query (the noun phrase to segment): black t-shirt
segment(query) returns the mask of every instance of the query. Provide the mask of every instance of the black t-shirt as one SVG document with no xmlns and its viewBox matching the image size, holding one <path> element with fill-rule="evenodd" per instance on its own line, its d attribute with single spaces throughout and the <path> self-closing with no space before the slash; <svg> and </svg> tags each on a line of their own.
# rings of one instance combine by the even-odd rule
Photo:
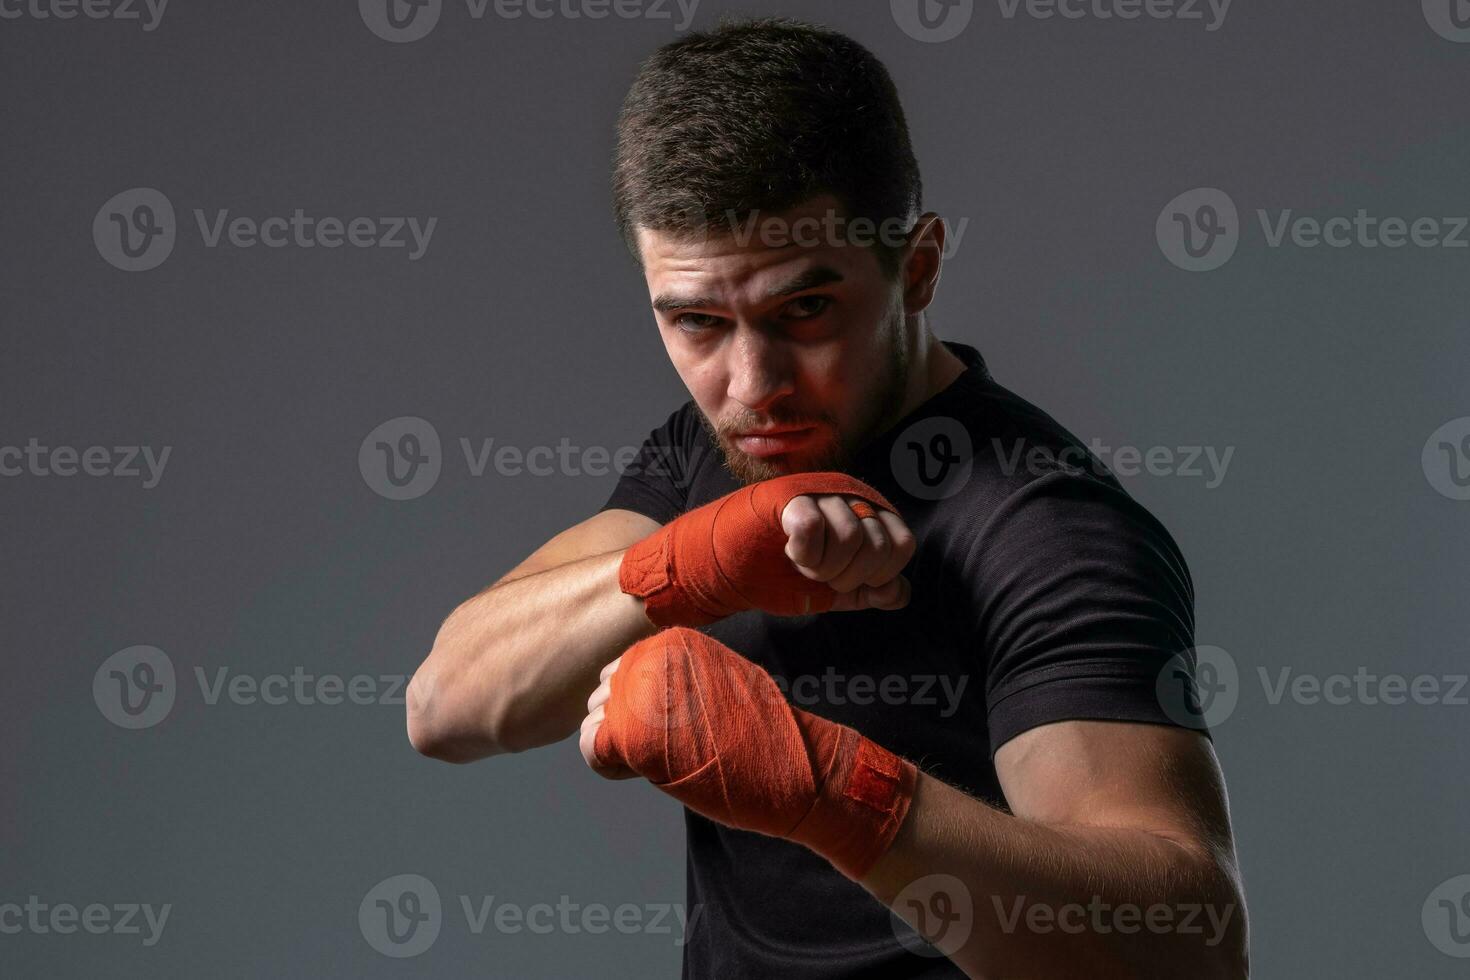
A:
<svg viewBox="0 0 1470 980">
<path fill-rule="evenodd" d="M 1169 534 L 1068 431 L 1039 409 L 994 382 L 975 347 L 945 342 L 967 365 L 966 372 L 860 450 L 847 471 L 883 492 L 918 538 L 916 552 L 906 569 L 913 595 L 906 609 L 788 617 L 745 611 L 703 629 L 769 672 L 794 705 L 855 729 L 946 783 L 1004 809 L 992 755 L 1007 740 L 1033 727 L 1070 718 L 1180 724 L 1157 685 L 1177 653 L 1192 667 L 1193 588 L 1184 559 Z M 685 945 L 683 977 L 698 980 L 963 977 L 875 898 L 803 845 L 718 824 L 686 808 L 688 909 L 701 909 Z M 651 434 L 602 509 L 632 510 L 662 523 L 739 488 L 688 401 Z"/>
</svg>

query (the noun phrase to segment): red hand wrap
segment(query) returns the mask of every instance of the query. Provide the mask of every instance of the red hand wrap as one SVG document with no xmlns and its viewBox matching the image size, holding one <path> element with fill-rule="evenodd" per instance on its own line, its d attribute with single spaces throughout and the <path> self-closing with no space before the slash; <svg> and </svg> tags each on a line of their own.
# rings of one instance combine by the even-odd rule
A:
<svg viewBox="0 0 1470 980">
<path fill-rule="evenodd" d="M 875 508 L 898 512 L 875 488 L 842 473 L 817 472 L 793 474 L 753 484 L 682 515 L 625 551 L 618 580 L 623 592 L 644 599 L 647 618 L 657 626 L 703 626 L 746 609 L 759 609 L 776 615 L 793 616 L 830 611 L 837 594 L 828 584 L 804 577 L 784 552 L 787 536 L 781 525 L 781 513 L 796 496 L 839 494 L 861 498 L 848 503 L 859 518 L 876 516 Z"/>
<path fill-rule="evenodd" d="M 908 812 L 917 776 L 916 767 L 849 728 L 790 705 L 766 671 L 703 633 L 675 627 L 638 642 L 625 652 L 610 681 L 610 693 L 593 750 L 600 763 L 626 765 L 693 810 L 726 825 L 787 839 L 811 848 L 852 880 L 859 880 L 887 850 Z"/>
</svg>

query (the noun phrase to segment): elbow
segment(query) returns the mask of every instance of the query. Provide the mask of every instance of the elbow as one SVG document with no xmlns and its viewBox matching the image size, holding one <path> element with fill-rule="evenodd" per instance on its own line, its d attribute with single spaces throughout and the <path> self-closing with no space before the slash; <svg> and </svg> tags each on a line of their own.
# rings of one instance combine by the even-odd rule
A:
<svg viewBox="0 0 1470 980">
<path fill-rule="evenodd" d="M 1214 886 L 1208 899 L 1205 932 L 1207 945 L 1211 947 L 1209 975 L 1224 980 L 1246 980 L 1249 976 L 1249 929 L 1245 895 L 1239 872 L 1232 855 L 1221 855 L 1215 862 Z"/>
<path fill-rule="evenodd" d="M 1227 931 L 1227 935 L 1218 952 L 1218 975 L 1225 980 L 1247 980 L 1250 974 L 1248 932 L 1243 896 L 1237 896 L 1237 911 L 1236 920 Z"/>
<path fill-rule="evenodd" d="M 1208 965 L 1203 972 L 1195 975 L 1213 978 L 1217 980 L 1249 980 L 1249 956 L 1243 933 L 1239 936 L 1233 935 L 1214 949 L 1208 959 Z"/>
<path fill-rule="evenodd" d="M 451 693 L 434 670 L 426 665 L 420 668 L 409 683 L 406 693 L 406 727 L 408 739 L 414 750 L 425 757 L 453 764 L 464 764 L 508 751 L 493 730 L 484 725 L 470 726 L 460 721 L 449 703 Z"/>
</svg>

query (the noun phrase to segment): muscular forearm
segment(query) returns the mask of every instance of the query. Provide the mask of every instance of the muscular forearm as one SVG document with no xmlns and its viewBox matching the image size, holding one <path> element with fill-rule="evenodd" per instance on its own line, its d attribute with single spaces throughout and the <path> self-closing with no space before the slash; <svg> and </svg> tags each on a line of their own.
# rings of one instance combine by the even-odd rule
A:
<svg viewBox="0 0 1470 980">
<path fill-rule="evenodd" d="M 1245 912 L 1230 861 L 1184 841 L 1142 830 L 1078 826 L 1051 826 L 1021 819 L 991 807 L 934 778 L 921 774 L 907 819 L 887 854 L 863 877 L 862 885 L 943 950 L 971 977 L 1238 978 L 1246 976 Z M 961 914 L 967 903 L 971 911 L 968 927 Z"/>
<path fill-rule="evenodd" d="M 409 685 L 409 738 L 422 753 L 451 762 L 466 762 L 498 753 L 515 752 L 555 742 L 577 730 L 588 693 L 597 686 L 600 669 L 631 644 L 656 630 L 644 614 L 642 601 L 621 592 L 617 583 L 622 550 L 588 558 L 498 584 L 462 604 L 443 624 L 430 653 Z"/>
</svg>

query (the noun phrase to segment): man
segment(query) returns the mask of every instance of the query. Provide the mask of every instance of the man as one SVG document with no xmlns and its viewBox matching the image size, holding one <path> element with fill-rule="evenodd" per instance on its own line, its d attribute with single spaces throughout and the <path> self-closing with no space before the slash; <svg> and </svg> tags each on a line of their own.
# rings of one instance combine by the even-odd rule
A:
<svg viewBox="0 0 1470 980">
<path fill-rule="evenodd" d="M 883 65 L 848 37 L 783 19 L 735 23 L 667 45 L 644 64 L 621 113 L 614 187 L 618 221 L 647 281 L 660 336 L 692 399 L 653 432 L 599 514 L 561 533 L 447 619 L 410 689 L 409 738 L 423 753 L 456 763 L 556 742 L 577 730 L 586 762 L 607 778 L 643 777 L 686 806 L 689 904 L 703 909 L 685 950 L 685 977 L 1245 977 L 1246 923 L 1222 777 L 1205 731 L 1159 696 L 1192 661 L 1193 597 L 1188 570 L 1171 537 L 1058 423 L 995 382 L 973 346 L 938 341 L 924 318 L 939 280 L 946 230 L 938 215 L 920 212 L 920 180 L 897 95 Z M 934 944 L 918 943 L 885 906 Z"/>
</svg>

